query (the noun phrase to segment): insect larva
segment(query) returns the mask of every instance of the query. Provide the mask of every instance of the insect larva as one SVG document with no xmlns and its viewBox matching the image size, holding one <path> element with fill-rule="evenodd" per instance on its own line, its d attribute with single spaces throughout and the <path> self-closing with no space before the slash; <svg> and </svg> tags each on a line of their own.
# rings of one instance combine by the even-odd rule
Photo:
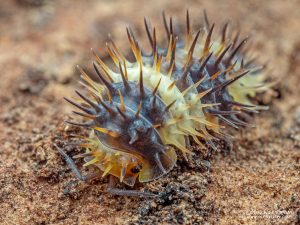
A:
<svg viewBox="0 0 300 225">
<path fill-rule="evenodd" d="M 102 177 L 108 174 L 119 178 L 120 182 L 133 186 L 137 178 L 141 182 L 147 182 L 158 178 L 168 173 L 174 166 L 177 160 L 175 149 L 180 149 L 184 156 L 191 153 L 188 147 L 188 138 L 191 137 L 197 144 L 202 145 L 203 141 L 207 142 L 211 147 L 215 148 L 213 141 L 227 136 L 222 127 L 229 125 L 236 128 L 250 125 L 239 116 L 249 112 L 256 112 L 266 107 L 253 105 L 250 98 L 270 87 L 264 84 L 265 78 L 262 67 L 256 67 L 254 61 L 244 59 L 245 53 L 243 48 L 248 38 L 240 40 L 238 35 L 233 38 L 233 42 L 229 42 L 227 31 L 228 24 L 223 25 L 221 37 L 213 39 L 214 24 L 210 25 L 205 13 L 205 28 L 194 33 L 191 28 L 189 15 L 187 11 L 186 20 L 186 34 L 184 40 L 179 39 L 173 28 L 172 16 L 169 23 L 163 13 L 163 19 L 168 41 L 166 48 L 158 47 L 155 28 L 151 29 L 145 18 L 145 25 L 146 31 L 152 50 L 149 54 L 143 52 L 131 30 L 127 28 L 129 43 L 136 61 L 131 63 L 122 55 L 112 40 L 107 46 L 109 54 L 118 69 L 114 71 L 104 64 L 94 51 L 96 61 L 93 65 L 101 83 L 93 81 L 80 67 L 82 82 L 88 92 L 88 97 L 76 91 L 82 101 L 78 103 L 68 99 L 66 100 L 83 112 L 74 112 L 86 119 L 85 123 L 67 122 L 76 126 L 81 126 L 91 130 L 89 137 L 83 138 L 80 146 L 86 148 L 86 152 L 75 157 L 83 157 L 85 161 L 85 166 L 95 165 L 103 172 Z M 76 174 L 80 174 L 72 160 L 60 149 L 65 158 Z M 139 192 L 112 189 L 111 193 L 135 195 Z"/>
</svg>

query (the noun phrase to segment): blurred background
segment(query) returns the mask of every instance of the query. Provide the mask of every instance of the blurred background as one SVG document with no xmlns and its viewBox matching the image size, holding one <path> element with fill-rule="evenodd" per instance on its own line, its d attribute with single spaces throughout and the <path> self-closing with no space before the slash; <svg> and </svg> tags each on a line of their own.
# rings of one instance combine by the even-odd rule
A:
<svg viewBox="0 0 300 225">
<path fill-rule="evenodd" d="M 235 0 L 178 0 L 174 1 L 154 0 L 81 0 L 0 0 L 0 7 L 0 163 L 0 224 L 75 224 L 79 221 L 84 224 L 121 224 L 139 222 L 147 224 L 163 221 L 168 224 L 184 224 L 210 222 L 219 222 L 231 224 L 244 222 L 289 223 L 300 222 L 299 170 L 300 122 L 299 94 L 300 70 L 300 0 L 245 1 Z M 241 28 L 243 36 L 250 35 L 253 46 L 253 54 L 258 56 L 261 63 L 268 62 L 270 79 L 281 79 L 269 111 L 255 117 L 257 128 L 240 131 L 236 137 L 234 151 L 230 156 L 217 155 L 208 163 L 212 165 L 211 172 L 199 173 L 197 166 L 184 166 L 176 171 L 183 176 L 180 181 L 163 179 L 145 187 L 163 189 L 170 184 L 179 189 L 181 184 L 197 197 L 180 197 L 168 203 L 121 198 L 113 198 L 103 193 L 105 182 L 92 185 L 74 183 L 75 179 L 52 147 L 53 138 L 64 130 L 63 121 L 69 116 L 71 108 L 61 99 L 74 95 L 74 88 L 78 87 L 79 73 L 76 69 L 77 63 L 90 71 L 93 58 L 90 49 L 95 48 L 104 61 L 111 65 L 105 44 L 110 33 L 117 45 L 125 55 L 130 55 L 129 46 L 126 34 L 126 27 L 131 26 L 142 46 L 148 46 L 143 22 L 144 16 L 156 27 L 158 40 L 162 42 L 165 37 L 161 15 L 163 10 L 183 28 L 187 9 L 189 9 L 193 26 L 198 29 L 203 23 L 203 9 L 207 11 L 210 21 L 217 23 L 217 32 L 223 24 L 230 20 L 233 30 Z M 267 210 L 276 214 L 280 210 L 286 210 L 281 219 L 251 218 L 236 215 L 247 215 L 251 210 Z M 255 173 L 249 172 L 249 168 L 257 168 Z"/>
</svg>

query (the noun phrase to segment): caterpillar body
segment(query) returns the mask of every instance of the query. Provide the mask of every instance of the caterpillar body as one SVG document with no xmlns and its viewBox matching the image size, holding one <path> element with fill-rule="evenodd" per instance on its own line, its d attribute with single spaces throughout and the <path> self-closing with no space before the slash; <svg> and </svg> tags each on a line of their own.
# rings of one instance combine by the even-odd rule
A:
<svg viewBox="0 0 300 225">
<path fill-rule="evenodd" d="M 87 89 L 89 97 L 76 91 L 82 101 L 77 103 L 69 99 L 65 99 L 83 112 L 74 112 L 88 120 L 83 123 L 67 121 L 71 124 L 85 127 L 91 130 L 89 137 L 83 138 L 80 146 L 86 148 L 86 152 L 77 156 L 85 158 L 85 166 L 95 165 L 103 172 L 103 176 L 108 174 L 118 177 L 120 181 L 130 186 L 134 185 L 137 178 L 141 182 L 147 182 L 158 178 L 169 172 L 175 166 L 177 157 L 175 149 L 179 149 L 185 157 L 191 153 L 189 146 L 189 137 L 199 145 L 203 145 L 203 141 L 215 148 L 213 140 L 227 137 L 226 130 L 227 125 L 237 128 L 249 124 L 240 116 L 249 112 L 256 112 L 267 107 L 253 105 L 250 99 L 258 93 L 268 89 L 270 85 L 265 85 L 266 76 L 262 67 L 257 67 L 253 60 L 245 61 L 246 52 L 243 48 L 246 43 L 246 39 L 239 41 L 238 34 L 230 43 L 227 34 L 228 23 L 223 26 L 221 35 L 217 38 L 213 39 L 214 24 L 210 25 L 205 13 L 205 28 L 193 33 L 190 24 L 189 12 L 187 10 L 186 21 L 186 37 L 180 40 L 175 33 L 171 16 L 169 24 L 163 13 L 163 20 L 169 43 L 164 48 L 158 47 L 155 28 L 152 29 L 145 18 L 145 24 L 146 32 L 152 49 L 151 53 L 146 54 L 139 45 L 131 29 L 127 28 L 128 40 L 136 61 L 132 63 L 122 55 L 112 40 L 107 45 L 107 51 L 118 69 L 112 70 L 94 53 L 96 60 L 93 65 L 100 82 L 93 81 L 83 69 L 79 68 L 82 80 L 82 85 Z"/>
</svg>

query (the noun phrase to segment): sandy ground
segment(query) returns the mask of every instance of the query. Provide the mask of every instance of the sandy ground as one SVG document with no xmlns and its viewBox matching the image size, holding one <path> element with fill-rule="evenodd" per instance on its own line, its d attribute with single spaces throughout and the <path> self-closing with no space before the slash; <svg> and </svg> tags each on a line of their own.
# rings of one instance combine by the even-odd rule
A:
<svg viewBox="0 0 300 225">
<path fill-rule="evenodd" d="M 0 66 L 1 70 L 0 95 L 0 224 L 263 224 L 300 224 L 300 101 L 299 97 L 300 71 L 300 2 L 296 0 L 282 1 L 240 1 L 236 0 L 224 1 L 96 1 L 92 0 L 80 1 L 12 0 L 0 2 Z M 195 155 L 189 163 L 179 158 L 176 168 L 164 178 L 142 185 L 137 185 L 137 189 L 161 192 L 161 198 L 152 200 L 127 197 L 112 196 L 106 193 L 107 179 L 101 179 L 88 183 L 79 182 L 52 146 L 53 141 L 63 140 L 68 133 L 77 132 L 74 128 L 65 132 L 65 121 L 70 113 L 70 107 L 61 99 L 65 96 L 73 96 L 73 90 L 78 86 L 79 74 L 75 68 L 76 63 L 90 69 L 92 60 L 91 47 L 97 49 L 105 60 L 109 59 L 104 47 L 108 32 L 112 35 L 115 41 L 125 54 L 129 54 L 129 46 L 126 39 L 125 26 L 133 26 L 142 44 L 147 42 L 143 28 L 143 18 L 145 14 L 158 28 L 158 40 L 164 37 L 161 24 L 161 10 L 176 16 L 183 22 L 187 7 L 189 7 L 195 26 L 202 24 L 202 10 L 206 9 L 211 19 L 218 24 L 223 24 L 229 19 L 234 24 L 240 27 L 253 38 L 255 51 L 262 63 L 268 60 L 270 69 L 269 76 L 273 79 L 282 79 L 272 96 L 260 96 L 261 101 L 270 104 L 270 110 L 254 116 L 256 128 L 231 131 L 235 136 L 233 150 L 229 152 L 225 149 L 209 158 L 193 144 Z M 67 151 L 73 156 L 77 150 L 70 147 Z"/>
</svg>

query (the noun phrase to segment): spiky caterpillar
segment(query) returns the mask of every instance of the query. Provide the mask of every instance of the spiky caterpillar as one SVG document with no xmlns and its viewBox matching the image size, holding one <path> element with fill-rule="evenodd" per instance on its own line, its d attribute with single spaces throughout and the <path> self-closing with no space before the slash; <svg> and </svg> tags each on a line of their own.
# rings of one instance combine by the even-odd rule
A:
<svg viewBox="0 0 300 225">
<path fill-rule="evenodd" d="M 179 40 L 174 31 L 171 17 L 169 26 L 163 14 L 164 24 L 168 39 L 168 44 L 164 49 L 157 46 L 155 27 L 151 32 L 150 27 L 145 19 L 145 26 L 148 38 L 152 48 L 151 54 L 146 54 L 142 51 L 131 30 L 127 28 L 127 34 L 136 62 L 129 62 L 120 52 L 112 40 L 107 47 L 109 53 L 118 70 L 114 71 L 107 67 L 95 52 L 96 61 L 93 66 L 100 79 L 100 83 L 94 81 L 80 68 L 84 85 L 88 90 L 90 98 L 77 92 L 84 102 L 77 103 L 67 100 L 85 113 L 74 112 L 90 120 L 85 123 L 68 122 L 74 125 L 84 126 L 92 130 L 89 138 L 84 138 L 81 146 L 87 148 L 87 152 L 76 157 L 84 157 L 86 162 L 85 166 L 94 165 L 100 168 L 103 172 L 103 176 L 110 174 L 116 177 L 129 186 L 133 186 L 138 176 L 140 182 L 147 182 L 162 176 L 172 169 L 176 162 L 176 154 L 174 147 L 181 150 L 184 156 L 189 153 L 189 136 L 201 146 L 199 138 L 215 148 L 212 140 L 228 136 L 223 131 L 223 126 L 228 124 L 236 128 L 249 125 L 238 116 L 246 112 L 254 112 L 265 107 L 252 105 L 250 97 L 254 97 L 256 93 L 266 90 L 268 86 L 264 86 L 265 76 L 262 72 L 262 68 L 253 66 L 253 62 L 245 62 L 242 49 L 247 40 L 238 41 L 237 35 L 231 44 L 226 37 L 227 23 L 222 30 L 221 40 L 212 41 L 212 36 L 214 25 L 210 26 L 205 15 L 206 28 L 193 34 L 190 25 L 190 19 L 187 11 L 187 30 L 185 40 Z"/>
</svg>

